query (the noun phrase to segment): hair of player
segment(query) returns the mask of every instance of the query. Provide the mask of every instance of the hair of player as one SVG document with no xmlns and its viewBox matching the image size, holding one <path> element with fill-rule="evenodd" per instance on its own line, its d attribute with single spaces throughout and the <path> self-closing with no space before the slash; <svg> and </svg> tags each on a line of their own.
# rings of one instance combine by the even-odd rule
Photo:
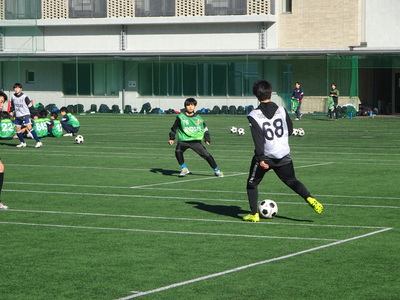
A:
<svg viewBox="0 0 400 300">
<path fill-rule="evenodd" d="M 253 86 L 253 93 L 257 98 L 260 101 L 271 99 L 272 91 L 272 87 L 270 83 L 266 80 L 258 80 Z"/>
<path fill-rule="evenodd" d="M 185 107 L 191 104 L 194 104 L 192 105 L 197 106 L 197 100 L 193 98 L 187 98 L 184 103 L 184 105 Z"/>
</svg>

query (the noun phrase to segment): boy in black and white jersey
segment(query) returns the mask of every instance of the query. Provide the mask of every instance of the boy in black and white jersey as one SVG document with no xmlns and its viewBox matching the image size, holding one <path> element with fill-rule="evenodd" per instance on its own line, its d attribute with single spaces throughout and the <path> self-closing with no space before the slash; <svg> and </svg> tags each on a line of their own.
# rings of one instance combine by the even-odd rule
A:
<svg viewBox="0 0 400 300">
<path fill-rule="evenodd" d="M 30 100 L 22 91 L 22 85 L 19 83 L 15 83 L 13 87 L 15 93 L 11 96 L 11 112 L 15 118 L 14 122 L 16 127 L 17 135 L 21 143 L 15 147 L 22 148 L 26 147 L 26 144 L 23 135 L 21 131 L 22 125 L 26 124 L 26 127 L 36 142 L 35 148 L 39 148 L 42 147 L 42 143 L 33 129 L 30 115 L 35 112 L 34 107 Z"/>
<path fill-rule="evenodd" d="M 251 131 L 255 147 L 255 152 L 251 163 L 247 185 L 247 194 L 251 212 L 242 219 L 246 221 L 258 222 L 260 219 L 258 211 L 258 186 L 267 172 L 272 169 L 280 179 L 284 183 L 303 198 L 317 213 L 322 213 L 324 207 L 315 199 L 314 199 L 304 185 L 296 179 L 292 160 L 290 154 L 290 149 L 288 139 L 293 131 L 293 124 L 285 108 L 271 101 L 272 88 L 270 83 L 265 80 L 260 80 L 254 84 L 253 89 L 254 94 L 260 102 L 259 107 L 251 112 L 248 116 Z"/>
</svg>

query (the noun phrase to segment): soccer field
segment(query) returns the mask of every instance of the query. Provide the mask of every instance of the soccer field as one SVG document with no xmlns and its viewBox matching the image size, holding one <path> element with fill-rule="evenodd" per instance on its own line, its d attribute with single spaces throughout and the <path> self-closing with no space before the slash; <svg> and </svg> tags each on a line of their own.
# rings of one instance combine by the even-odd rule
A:
<svg viewBox="0 0 400 300">
<path fill-rule="evenodd" d="M 208 115 L 202 116 L 210 130 L 212 142 L 207 148 L 225 174 L 225 178 L 217 178 L 206 162 L 190 150 L 185 153 L 186 163 L 192 173 L 182 178 L 178 177 L 180 170 L 174 155 L 175 146 L 167 145 L 169 131 L 176 115 L 126 115 L 96 114 L 78 116 L 85 142 L 79 145 L 70 137 L 42 139 L 43 147 L 35 150 L 33 140 L 27 140 L 28 148 L 17 149 L 18 140 L 1 142 L 1 158 L 6 168 L 5 181 L 1 198 L 11 209 L 0 212 L 1 246 L 1 299 L 11 300 L 62 299 L 108 300 L 123 299 L 348 299 L 398 299 L 400 282 L 399 259 L 399 217 L 400 117 L 388 117 L 341 119 L 335 123 L 324 116 L 304 116 L 300 122 L 294 122 L 295 128 L 304 128 L 305 137 L 290 136 L 291 150 L 297 177 L 324 206 L 324 211 L 320 216 L 269 171 L 259 187 L 260 199 L 273 199 L 279 206 L 278 217 L 251 224 L 240 219 L 249 211 L 246 192 L 246 180 L 254 148 L 246 116 Z M 228 133 L 231 126 L 246 128 L 245 136 Z"/>
</svg>

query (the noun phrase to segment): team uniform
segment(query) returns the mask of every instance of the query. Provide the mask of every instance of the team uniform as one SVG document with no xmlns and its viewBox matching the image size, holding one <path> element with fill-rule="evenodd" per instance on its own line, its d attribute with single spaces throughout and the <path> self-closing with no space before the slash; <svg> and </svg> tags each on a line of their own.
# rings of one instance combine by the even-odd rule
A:
<svg viewBox="0 0 400 300">
<path fill-rule="evenodd" d="M 33 120 L 33 128 L 35 131 L 38 137 L 44 137 L 48 135 L 49 133 L 47 123 L 47 122 L 51 121 L 47 118 L 41 118 Z"/>
<path fill-rule="evenodd" d="M 299 120 L 300 120 L 301 117 L 300 110 L 304 94 L 302 89 L 301 87 L 299 88 L 295 88 L 292 94 L 292 97 L 295 99 L 292 99 L 292 109 L 296 114 L 296 119 Z"/>
<path fill-rule="evenodd" d="M 285 108 L 273 102 L 260 103 L 259 107 L 251 112 L 247 117 L 249 121 L 252 135 L 255 147 L 255 152 L 251 164 L 247 181 L 247 193 L 252 216 L 257 214 L 258 219 L 244 218 L 247 221 L 258 221 L 259 219 L 257 212 L 258 208 L 258 186 L 267 172 L 272 169 L 280 179 L 284 183 L 309 203 L 308 199 L 312 196 L 306 188 L 300 181 L 296 179 L 288 141 L 289 137 L 293 131 L 293 124 Z M 259 164 L 263 161 L 270 166 L 268 169 L 264 169 Z"/>
<path fill-rule="evenodd" d="M 16 135 L 16 130 L 15 125 L 12 120 L 8 119 L 1 119 L 0 124 L 0 139 L 10 140 L 13 139 L 13 136 Z"/>
<path fill-rule="evenodd" d="M 80 127 L 80 124 L 78 120 L 75 116 L 70 113 L 68 113 L 64 115 L 61 121 L 62 128 L 67 132 L 66 136 L 72 136 L 79 131 Z"/>
<path fill-rule="evenodd" d="M 30 116 L 35 110 L 33 105 L 30 100 L 23 92 L 18 94 L 14 93 L 11 98 L 11 112 L 14 112 L 15 119 L 14 122 L 17 127 L 21 128 L 22 125 L 32 124 Z M 30 132 L 37 143 L 35 147 L 38 148 L 42 146 L 40 140 L 35 131 L 31 128 Z M 21 143 L 21 144 L 16 147 L 26 147 L 26 145 L 22 132 L 18 130 L 17 135 Z"/>
<path fill-rule="evenodd" d="M 218 170 L 217 165 L 213 157 L 206 149 L 201 142 L 204 138 L 205 142 L 210 142 L 210 135 L 207 127 L 204 121 L 200 115 L 196 114 L 189 116 L 184 113 L 180 113 L 177 117 L 173 125 L 169 134 L 170 140 L 175 140 L 176 132 L 178 135 L 178 140 L 175 151 L 175 155 L 178 162 L 181 166 L 184 166 L 184 152 L 190 148 L 207 161 L 210 166 L 214 169 L 216 176 L 223 177 L 222 173 Z M 184 167 L 180 175 L 183 176 L 189 173 L 186 167 Z"/>
<path fill-rule="evenodd" d="M 332 106 L 329 110 L 329 118 L 332 119 L 332 115 L 333 113 L 335 114 L 335 118 L 338 119 L 338 110 L 337 112 L 338 102 L 339 90 L 336 88 L 331 88 L 330 93 L 331 97 L 333 101 L 333 108 Z"/>
<path fill-rule="evenodd" d="M 63 134 L 63 130 L 61 122 L 57 119 L 52 119 L 47 122 L 48 132 L 49 132 L 49 136 L 56 137 L 61 137 Z"/>
</svg>

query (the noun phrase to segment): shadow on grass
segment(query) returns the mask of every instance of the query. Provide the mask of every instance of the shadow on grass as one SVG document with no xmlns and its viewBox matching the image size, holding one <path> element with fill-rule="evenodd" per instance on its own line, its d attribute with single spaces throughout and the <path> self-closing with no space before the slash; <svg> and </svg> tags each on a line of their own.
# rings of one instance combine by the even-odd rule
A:
<svg viewBox="0 0 400 300">
<path fill-rule="evenodd" d="M 300 222 L 315 222 L 312 220 L 304 220 L 292 218 L 278 215 L 274 217 L 277 218 L 288 220 Z"/>
<path fill-rule="evenodd" d="M 194 208 L 220 215 L 234 217 L 232 218 L 242 219 L 242 215 L 241 217 L 240 214 L 246 214 L 249 212 L 243 210 L 238 206 L 215 205 L 203 204 L 205 203 L 197 202 L 186 202 L 187 204 L 194 205 Z"/>
<path fill-rule="evenodd" d="M 149 170 L 151 171 L 149 172 L 157 173 L 161 173 L 162 175 L 171 176 L 178 176 L 179 178 L 180 171 L 176 170 L 170 170 L 159 168 L 153 168 Z M 205 174 L 200 174 L 192 173 L 192 172 L 185 176 L 180 177 L 182 178 L 186 178 L 185 177 L 193 175 L 200 176 L 210 176 Z M 214 176 L 213 174 L 212 176 Z"/>
<path fill-rule="evenodd" d="M 18 144 L 13 144 L 3 143 L 4 142 L 0 143 L 0 145 L 5 146 L 16 147 L 17 145 Z"/>
</svg>

